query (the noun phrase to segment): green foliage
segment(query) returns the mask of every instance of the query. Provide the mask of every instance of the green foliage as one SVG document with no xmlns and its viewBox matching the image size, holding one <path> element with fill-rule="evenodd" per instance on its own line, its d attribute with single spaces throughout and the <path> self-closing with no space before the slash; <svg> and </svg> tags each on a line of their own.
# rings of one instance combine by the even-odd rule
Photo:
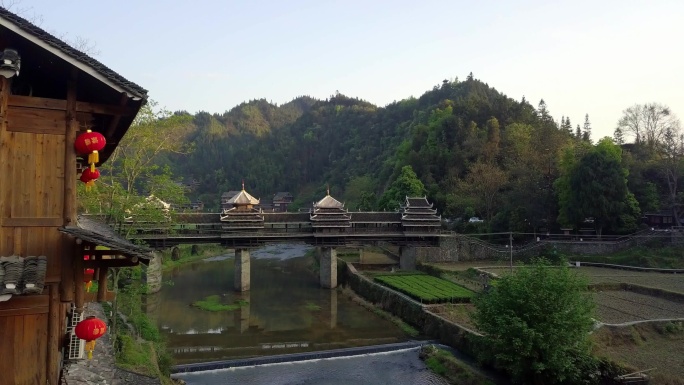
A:
<svg viewBox="0 0 684 385">
<path fill-rule="evenodd" d="M 598 144 L 585 154 L 575 163 L 568 162 L 564 171 L 566 176 L 557 183 L 561 197 L 561 219 L 567 225 L 572 225 L 576 227 L 587 218 L 593 218 L 595 228 L 600 236 L 604 228 L 616 230 L 625 226 L 632 230 L 636 229 L 636 219 L 640 217 L 638 205 L 633 195 L 629 193 L 627 186 L 627 170 L 621 165 L 622 153 L 620 148 L 614 144 L 610 138 L 603 138 Z"/>
<path fill-rule="evenodd" d="M 403 166 L 400 174 L 395 180 L 387 191 L 384 193 L 379 202 L 379 208 L 385 210 L 394 210 L 399 209 L 399 206 L 404 203 L 406 197 L 419 197 L 425 195 L 425 187 L 413 170 L 411 166 Z"/>
<path fill-rule="evenodd" d="M 519 269 L 513 274 L 504 276 L 489 292 L 478 297 L 475 302 L 476 308 L 473 318 L 477 328 L 485 335 L 480 351 L 481 359 L 491 362 L 511 375 L 514 380 L 520 383 L 567 384 L 581 384 L 593 363 L 590 357 L 588 337 L 593 325 L 592 316 L 594 304 L 590 295 L 586 291 L 586 282 L 565 265 L 553 266 L 541 258 L 530 268 Z"/>
<path fill-rule="evenodd" d="M 465 363 L 459 360 L 449 351 L 429 345 L 422 348 L 420 355 L 423 358 L 426 365 L 431 371 L 447 379 L 450 384 L 467 385 L 492 385 L 493 382 L 475 370 L 474 370 Z"/>
<path fill-rule="evenodd" d="M 305 305 L 306 310 L 311 311 L 317 311 L 321 310 L 321 306 L 318 305 L 312 302 L 307 302 Z"/>
<path fill-rule="evenodd" d="M 452 282 L 428 275 L 420 274 L 415 274 L 405 275 L 381 275 L 374 277 L 375 280 L 421 301 L 426 303 L 451 302 L 467 302 L 474 296 L 473 292 Z"/>
<path fill-rule="evenodd" d="M 123 222 L 168 222 L 168 204 L 182 204 L 188 201 L 184 190 L 174 178 L 170 167 L 162 165 L 170 154 L 185 155 L 192 151 L 193 146 L 183 140 L 191 124 L 190 117 L 186 115 L 174 115 L 167 111 L 156 109 L 156 103 L 150 101 L 142 108 L 131 126 L 106 163 L 99 166 L 101 176 L 93 191 L 87 192 L 79 184 L 78 195 L 79 208 L 82 212 L 104 215 L 109 222 L 119 227 Z"/>
<path fill-rule="evenodd" d="M 205 299 L 196 301 L 191 305 L 200 309 L 213 312 L 228 311 L 233 311 L 245 306 L 249 303 L 243 300 L 238 300 L 231 304 L 221 304 L 221 297 L 218 295 L 209 295 Z"/>
</svg>

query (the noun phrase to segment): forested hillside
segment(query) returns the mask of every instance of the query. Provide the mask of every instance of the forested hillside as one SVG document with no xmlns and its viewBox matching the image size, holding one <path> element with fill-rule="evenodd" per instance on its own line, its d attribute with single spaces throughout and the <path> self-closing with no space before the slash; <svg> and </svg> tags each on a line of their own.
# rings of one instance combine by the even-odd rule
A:
<svg viewBox="0 0 684 385">
<path fill-rule="evenodd" d="M 339 94 L 322 101 L 303 96 L 279 106 L 262 99 L 243 103 L 222 114 L 177 112 L 160 120 L 174 119 L 182 123 L 175 140 L 185 143 L 187 151 L 164 151 L 156 158 L 154 172 L 199 181 L 199 186 L 189 193 L 189 198 L 203 200 L 208 210 L 218 210 L 221 192 L 238 189 L 243 179 L 249 192 L 267 202 L 276 191 L 290 191 L 295 197 L 294 208 L 307 206 L 324 195 L 327 184 L 334 196 L 345 201 L 349 209 L 395 210 L 405 194 L 425 193 L 446 218 L 465 219 L 479 215 L 485 222 L 476 224 L 479 230 L 529 232 L 566 226 L 578 227 L 588 218 L 594 218 L 597 231 L 624 232 L 636 230 L 643 212 L 675 209 L 681 205 L 683 141 L 679 121 L 665 107 L 656 104 L 630 107 L 623 117 L 614 117 L 619 124 L 615 139 L 591 138 L 591 123 L 587 115 L 580 124 L 573 124 L 567 117 L 553 118 L 543 100 L 534 107 L 527 100 L 515 101 L 470 75 L 465 81 L 445 81 L 419 97 L 406 99 L 381 107 Z M 650 122 L 649 112 L 660 119 L 646 129 L 636 121 L 640 118 Z M 141 194 L 153 190 L 139 187 Z"/>
</svg>

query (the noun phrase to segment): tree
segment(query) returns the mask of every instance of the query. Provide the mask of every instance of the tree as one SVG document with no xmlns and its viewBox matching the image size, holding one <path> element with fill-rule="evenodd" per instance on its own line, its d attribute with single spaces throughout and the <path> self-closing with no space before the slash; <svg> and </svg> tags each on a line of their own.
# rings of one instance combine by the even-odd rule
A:
<svg viewBox="0 0 684 385">
<path fill-rule="evenodd" d="M 668 202 L 674 216 L 676 225 L 680 225 L 679 210 L 679 206 L 681 202 L 677 202 L 680 197 L 679 188 L 681 174 L 684 170 L 684 133 L 681 132 L 681 127 L 678 120 L 676 123 L 666 128 L 663 136 L 662 153 L 663 172 L 668 186 Z"/>
<path fill-rule="evenodd" d="M 411 166 L 403 166 L 400 174 L 387 191 L 383 195 L 378 203 L 380 209 L 395 210 L 399 208 L 400 204 L 404 201 L 407 196 L 412 197 L 423 196 L 425 193 L 425 187 L 414 171 Z"/>
<path fill-rule="evenodd" d="M 621 164 L 621 148 L 614 144 L 610 138 L 604 138 L 587 153 L 580 157 L 578 162 L 572 163 L 566 156 L 564 166 L 564 175 L 555 183 L 559 192 L 560 212 L 559 220 L 566 226 L 576 226 L 588 218 L 593 218 L 597 234 L 600 236 L 605 228 L 617 229 L 620 225 L 620 217 L 626 214 L 639 215 L 632 212 L 631 198 L 627 186 L 627 171 Z"/>
<path fill-rule="evenodd" d="M 586 114 L 585 117 L 584 125 L 583 126 L 582 139 L 585 141 L 591 142 L 591 125 L 590 123 L 588 114 Z"/>
<path fill-rule="evenodd" d="M 547 260 L 537 260 L 530 268 L 518 268 L 514 274 L 503 276 L 489 292 L 478 297 L 475 301 L 474 321 L 479 331 L 484 334 L 480 358 L 509 373 L 514 381 L 519 383 L 550 384 L 564 383 L 579 384 L 591 365 L 589 334 L 593 327 L 592 314 L 594 305 L 592 297 L 586 290 L 586 282 L 564 264 L 552 267 Z"/>
<path fill-rule="evenodd" d="M 126 218 L 143 216 L 148 220 L 162 220 L 166 217 L 159 209 L 159 200 L 177 204 L 186 202 L 184 189 L 173 179 L 170 169 L 158 166 L 162 156 L 170 153 L 185 154 L 193 149 L 183 139 L 184 134 L 190 123 L 188 116 L 174 116 L 167 111 L 154 109 L 155 103 L 150 101 L 140 112 L 123 138 L 106 163 L 100 166 L 101 176 L 96 185 L 95 191 L 85 192 L 83 188 L 79 188 L 79 199 L 80 209 L 85 212 L 104 214 L 112 224 L 121 224 Z M 154 195 L 156 199 L 149 198 Z"/>
<path fill-rule="evenodd" d="M 465 194 L 470 195 L 477 204 L 477 208 L 479 212 L 484 214 L 489 222 L 494 215 L 496 203 L 500 192 L 507 183 L 508 179 L 507 173 L 495 165 L 487 163 L 478 162 L 473 165 L 465 181 L 461 184 L 460 188 Z"/>
<path fill-rule="evenodd" d="M 640 144 L 645 144 L 652 148 L 660 142 L 668 128 L 671 128 L 677 124 L 677 119 L 671 112 L 670 108 L 664 105 L 657 103 L 648 103 L 641 105 L 637 104 L 624 110 L 623 115 L 618 122 L 617 127 L 622 131 L 623 135 L 629 135 L 634 137 L 635 143 Z"/>
</svg>

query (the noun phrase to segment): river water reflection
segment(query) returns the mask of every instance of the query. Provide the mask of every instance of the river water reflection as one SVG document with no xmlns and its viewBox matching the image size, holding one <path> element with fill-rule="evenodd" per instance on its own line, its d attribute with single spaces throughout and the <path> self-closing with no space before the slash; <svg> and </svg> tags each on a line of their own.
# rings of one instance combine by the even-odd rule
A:
<svg viewBox="0 0 684 385">
<path fill-rule="evenodd" d="M 405 341 L 407 337 L 397 326 L 360 306 L 338 291 L 319 288 L 317 276 L 311 270 L 312 258 L 303 256 L 311 248 L 304 245 L 273 245 L 252 252 L 251 273 L 251 290 L 246 293 L 233 292 L 233 254 L 211 258 L 178 268 L 164 275 L 164 281 L 172 281 L 173 285 L 165 285 L 160 293 L 148 298 L 147 311 L 167 338 L 177 364 L 232 359 L 277 354 L 324 350 L 346 347 L 372 345 Z M 248 303 L 236 311 L 210 312 L 190 306 L 193 302 L 211 295 L 220 295 L 223 304 L 230 304 L 242 300 Z"/>
</svg>

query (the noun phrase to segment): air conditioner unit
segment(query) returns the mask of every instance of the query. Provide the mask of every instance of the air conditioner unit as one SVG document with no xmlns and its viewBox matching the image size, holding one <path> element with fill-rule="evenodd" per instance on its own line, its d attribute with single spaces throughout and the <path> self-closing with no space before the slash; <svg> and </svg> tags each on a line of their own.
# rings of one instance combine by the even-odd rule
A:
<svg viewBox="0 0 684 385">
<path fill-rule="evenodd" d="M 68 344 L 66 352 L 66 360 L 77 360 L 84 359 L 84 349 L 86 341 L 81 339 L 76 336 L 75 332 L 75 328 L 78 323 L 83 320 L 83 314 L 75 312 L 75 308 L 72 304 L 71 314 L 67 323 L 67 328 L 66 333 L 68 337 Z"/>
</svg>

